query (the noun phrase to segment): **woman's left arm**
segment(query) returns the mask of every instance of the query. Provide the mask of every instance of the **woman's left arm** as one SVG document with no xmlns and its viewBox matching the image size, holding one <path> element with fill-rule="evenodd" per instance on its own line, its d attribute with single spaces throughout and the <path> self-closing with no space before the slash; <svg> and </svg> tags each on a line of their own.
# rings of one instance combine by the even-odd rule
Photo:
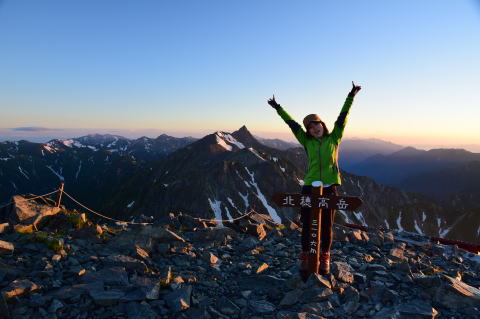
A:
<svg viewBox="0 0 480 319">
<path fill-rule="evenodd" d="M 361 86 L 356 86 L 352 80 L 352 88 L 347 97 L 339 115 L 335 123 L 334 128 L 331 134 L 337 144 L 339 144 L 343 134 L 347 119 L 347 117 L 355 96 L 361 89 Z"/>
</svg>

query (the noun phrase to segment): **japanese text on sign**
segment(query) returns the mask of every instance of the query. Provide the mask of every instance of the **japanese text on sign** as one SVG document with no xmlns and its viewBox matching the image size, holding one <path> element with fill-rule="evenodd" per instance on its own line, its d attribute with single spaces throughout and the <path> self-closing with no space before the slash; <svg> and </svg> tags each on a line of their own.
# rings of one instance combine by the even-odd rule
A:
<svg viewBox="0 0 480 319">
<path fill-rule="evenodd" d="M 340 199 L 338 203 L 337 204 L 338 209 L 345 209 L 347 208 L 349 204 L 345 202 L 345 200 L 344 199 Z"/>
<path fill-rule="evenodd" d="M 319 198 L 319 202 L 318 207 L 321 208 L 323 207 L 328 208 L 328 202 L 327 202 L 329 199 L 330 198 L 323 197 Z"/>
<path fill-rule="evenodd" d="M 292 196 L 290 195 L 286 196 L 283 200 L 283 204 L 286 205 L 294 206 L 295 204 L 294 205 L 294 200 Z"/>
<path fill-rule="evenodd" d="M 300 206 L 303 207 L 312 207 L 311 204 L 311 197 L 309 196 L 302 196 L 300 199 Z"/>
</svg>

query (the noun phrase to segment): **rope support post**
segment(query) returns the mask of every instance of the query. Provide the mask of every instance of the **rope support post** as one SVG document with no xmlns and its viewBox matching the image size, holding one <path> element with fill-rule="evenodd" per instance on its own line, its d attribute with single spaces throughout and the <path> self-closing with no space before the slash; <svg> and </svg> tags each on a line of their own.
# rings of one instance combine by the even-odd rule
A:
<svg viewBox="0 0 480 319">
<path fill-rule="evenodd" d="M 63 181 L 60 185 L 58 198 L 57 201 L 56 207 L 60 207 L 62 197 L 64 189 L 64 184 Z"/>
</svg>

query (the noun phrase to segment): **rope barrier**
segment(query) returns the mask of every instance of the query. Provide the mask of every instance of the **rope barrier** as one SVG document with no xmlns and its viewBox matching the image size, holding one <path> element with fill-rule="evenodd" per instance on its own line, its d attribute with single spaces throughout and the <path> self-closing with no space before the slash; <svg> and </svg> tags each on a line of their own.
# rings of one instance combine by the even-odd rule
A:
<svg viewBox="0 0 480 319">
<path fill-rule="evenodd" d="M 186 216 L 190 216 L 193 219 L 204 222 L 232 222 L 238 220 L 239 220 L 248 216 L 255 212 L 253 210 L 248 213 L 238 217 L 230 220 L 231 219 L 226 220 L 208 219 L 194 217 L 190 215 L 185 214 Z"/>
<path fill-rule="evenodd" d="M 24 202 L 33 200 L 38 198 L 42 198 L 56 193 L 60 191 L 58 189 L 54 191 L 43 195 L 39 195 L 31 198 L 23 199 L 19 199 L 18 202 Z M 11 201 L 11 202 L 3 206 L 0 206 L 0 209 L 7 207 L 15 203 L 15 201 Z"/>
<path fill-rule="evenodd" d="M 63 191 L 64 194 L 68 197 L 74 202 L 83 208 L 98 216 L 106 219 L 109 220 L 121 223 L 133 225 L 150 225 L 154 223 L 144 223 L 128 222 L 119 220 L 106 216 L 95 211 L 91 209 L 84 205 L 67 193 L 68 192 Z"/>
</svg>

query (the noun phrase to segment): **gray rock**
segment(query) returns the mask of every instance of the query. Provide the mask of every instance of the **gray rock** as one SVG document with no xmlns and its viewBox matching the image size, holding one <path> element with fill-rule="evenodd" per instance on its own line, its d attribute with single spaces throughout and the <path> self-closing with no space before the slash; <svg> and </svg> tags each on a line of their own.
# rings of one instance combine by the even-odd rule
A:
<svg viewBox="0 0 480 319">
<path fill-rule="evenodd" d="M 239 312 L 240 308 L 232 301 L 224 296 L 221 296 L 217 301 L 216 305 L 220 312 L 227 315 L 233 315 Z"/>
<path fill-rule="evenodd" d="M 212 317 L 208 311 L 203 307 L 201 308 L 191 308 L 185 311 L 185 315 L 190 319 L 212 319 Z"/>
<path fill-rule="evenodd" d="M 354 313 L 358 308 L 360 306 L 359 302 L 360 298 L 360 295 L 357 289 L 351 286 L 346 287 L 344 293 L 345 295 L 344 300 L 343 309 L 345 313 L 350 314 Z"/>
<path fill-rule="evenodd" d="M 242 251 L 249 250 L 250 250 L 254 248 L 258 245 L 259 245 L 259 241 L 255 238 L 251 237 L 248 237 L 242 241 L 239 246 L 239 249 L 244 250 Z"/>
<path fill-rule="evenodd" d="M 136 302 L 131 302 L 127 304 L 126 308 L 127 318 L 130 319 L 154 319 L 159 318 L 158 314 L 154 311 L 148 303 L 144 302 L 140 303 Z"/>
<path fill-rule="evenodd" d="M 1 240 L 0 241 L 0 255 L 13 254 L 13 253 L 15 249 L 14 245 L 12 243 Z"/>
<path fill-rule="evenodd" d="M 465 307 L 480 307 L 480 289 L 470 286 L 465 283 L 461 281 L 445 275 L 443 275 L 442 278 L 443 284 L 439 286 L 436 290 L 434 298 L 436 302 L 449 309 L 459 309 Z"/>
<path fill-rule="evenodd" d="M 8 299 L 15 297 L 18 297 L 26 295 L 34 292 L 35 291 L 40 289 L 40 287 L 33 282 L 27 279 L 22 279 L 24 280 L 15 280 L 8 285 L 7 287 L 2 290 L 2 294 Z"/>
<path fill-rule="evenodd" d="M 429 304 L 430 303 L 419 301 L 399 305 L 398 310 L 399 308 L 400 318 L 405 319 L 433 319 L 438 315 L 438 311 Z"/>
<path fill-rule="evenodd" d="M 2 234 L 10 231 L 11 228 L 9 223 L 0 223 L 0 234 Z"/>
<path fill-rule="evenodd" d="M 306 283 L 306 286 L 309 287 L 321 287 L 332 288 L 332 286 L 329 280 L 325 277 L 319 274 L 314 273 L 312 274 L 311 274 Z"/>
<path fill-rule="evenodd" d="M 263 300 L 255 301 L 257 300 L 250 300 L 249 302 L 249 306 L 255 313 L 260 314 L 269 314 L 273 313 L 276 309 L 274 305 L 267 301 Z"/>
<path fill-rule="evenodd" d="M 353 270 L 349 264 L 344 262 L 333 262 L 332 265 L 332 272 L 337 279 L 342 281 L 346 283 L 351 283 L 354 281 Z"/>
<path fill-rule="evenodd" d="M 90 296 L 97 305 L 104 306 L 111 306 L 117 304 L 125 294 L 123 291 L 117 290 L 111 290 L 107 291 L 99 290 L 93 290 L 88 292 Z"/>
<path fill-rule="evenodd" d="M 286 283 L 286 279 L 276 277 L 272 275 L 263 275 L 259 274 L 261 275 L 256 275 L 243 277 L 239 277 L 237 281 L 239 286 L 242 290 L 256 290 L 260 289 L 265 290 L 270 290 L 276 287 L 285 287 Z"/>
<path fill-rule="evenodd" d="M 34 200 L 30 201 L 26 201 L 24 196 L 16 195 L 12 197 L 13 204 L 1 209 L 0 210 L 0 220 L 9 220 L 14 222 L 18 222 L 22 223 L 26 225 L 38 222 L 42 217 L 55 214 L 61 211 L 61 208 L 54 207 L 49 205 L 45 205 Z"/>
<path fill-rule="evenodd" d="M 179 312 L 186 309 L 190 308 L 191 300 L 192 286 L 185 286 L 174 291 L 164 296 L 164 299 L 169 308 L 174 312 Z"/>
<path fill-rule="evenodd" d="M 124 267 L 108 267 L 110 268 L 105 268 L 95 272 L 88 272 L 83 276 L 81 278 L 82 282 L 87 283 L 102 282 L 110 286 L 119 287 L 123 287 L 128 285 L 128 275 Z"/>
<path fill-rule="evenodd" d="M 8 306 L 4 298 L 3 294 L 0 294 L 0 314 L 3 314 L 5 318 L 6 319 L 7 319 L 11 316 L 10 315 L 9 311 Z"/>
<path fill-rule="evenodd" d="M 145 272 L 147 270 L 147 266 L 144 262 L 126 255 L 112 255 L 114 256 L 110 256 L 103 258 L 103 261 L 105 265 L 116 266 L 124 267 L 128 270 L 133 270 L 141 272 Z"/>
<path fill-rule="evenodd" d="M 333 305 L 328 301 L 324 301 L 326 302 L 319 302 L 304 304 L 301 309 L 301 311 L 307 313 L 317 315 L 323 315 L 329 312 L 333 309 Z"/>
<path fill-rule="evenodd" d="M 400 248 L 392 248 L 389 253 L 388 258 L 389 258 L 395 261 L 401 261 L 405 259 L 404 254 L 404 250 Z"/>
<path fill-rule="evenodd" d="M 193 232 L 186 232 L 184 235 L 189 238 L 193 242 L 223 242 L 228 236 L 233 237 L 237 237 L 237 233 L 230 228 L 226 227 L 222 228 L 211 228 L 199 229 Z"/>
<path fill-rule="evenodd" d="M 302 293 L 301 300 L 305 302 L 315 302 L 322 301 L 326 299 L 333 294 L 333 291 L 329 288 L 324 288 L 326 287 L 322 288 L 313 288 L 305 290 Z"/>
<path fill-rule="evenodd" d="M 294 289 L 296 290 L 292 290 L 286 293 L 280 302 L 280 306 L 290 306 L 295 304 L 299 301 L 301 294 L 302 296 L 303 291 L 299 289 Z"/>
<path fill-rule="evenodd" d="M 63 308 L 64 306 L 62 302 L 57 299 L 54 299 L 50 305 L 48 309 L 48 312 L 51 313 L 56 313 L 57 310 Z"/>
<path fill-rule="evenodd" d="M 383 286 L 376 286 L 367 288 L 361 292 L 361 296 L 366 298 L 372 302 L 375 303 L 383 303 L 392 302 L 396 301 L 398 297 L 398 293 L 394 291 L 389 289 L 382 285 Z"/>
<path fill-rule="evenodd" d="M 143 291 L 145 295 L 145 299 L 152 300 L 158 299 L 159 298 L 160 290 L 160 283 L 158 279 L 151 278 L 147 277 L 137 277 L 134 282 L 135 285 L 139 287 Z"/>
<path fill-rule="evenodd" d="M 276 314 L 276 319 L 323 319 L 324 317 L 315 314 L 304 312 L 299 313 L 295 312 L 287 311 L 281 311 Z"/>
</svg>

